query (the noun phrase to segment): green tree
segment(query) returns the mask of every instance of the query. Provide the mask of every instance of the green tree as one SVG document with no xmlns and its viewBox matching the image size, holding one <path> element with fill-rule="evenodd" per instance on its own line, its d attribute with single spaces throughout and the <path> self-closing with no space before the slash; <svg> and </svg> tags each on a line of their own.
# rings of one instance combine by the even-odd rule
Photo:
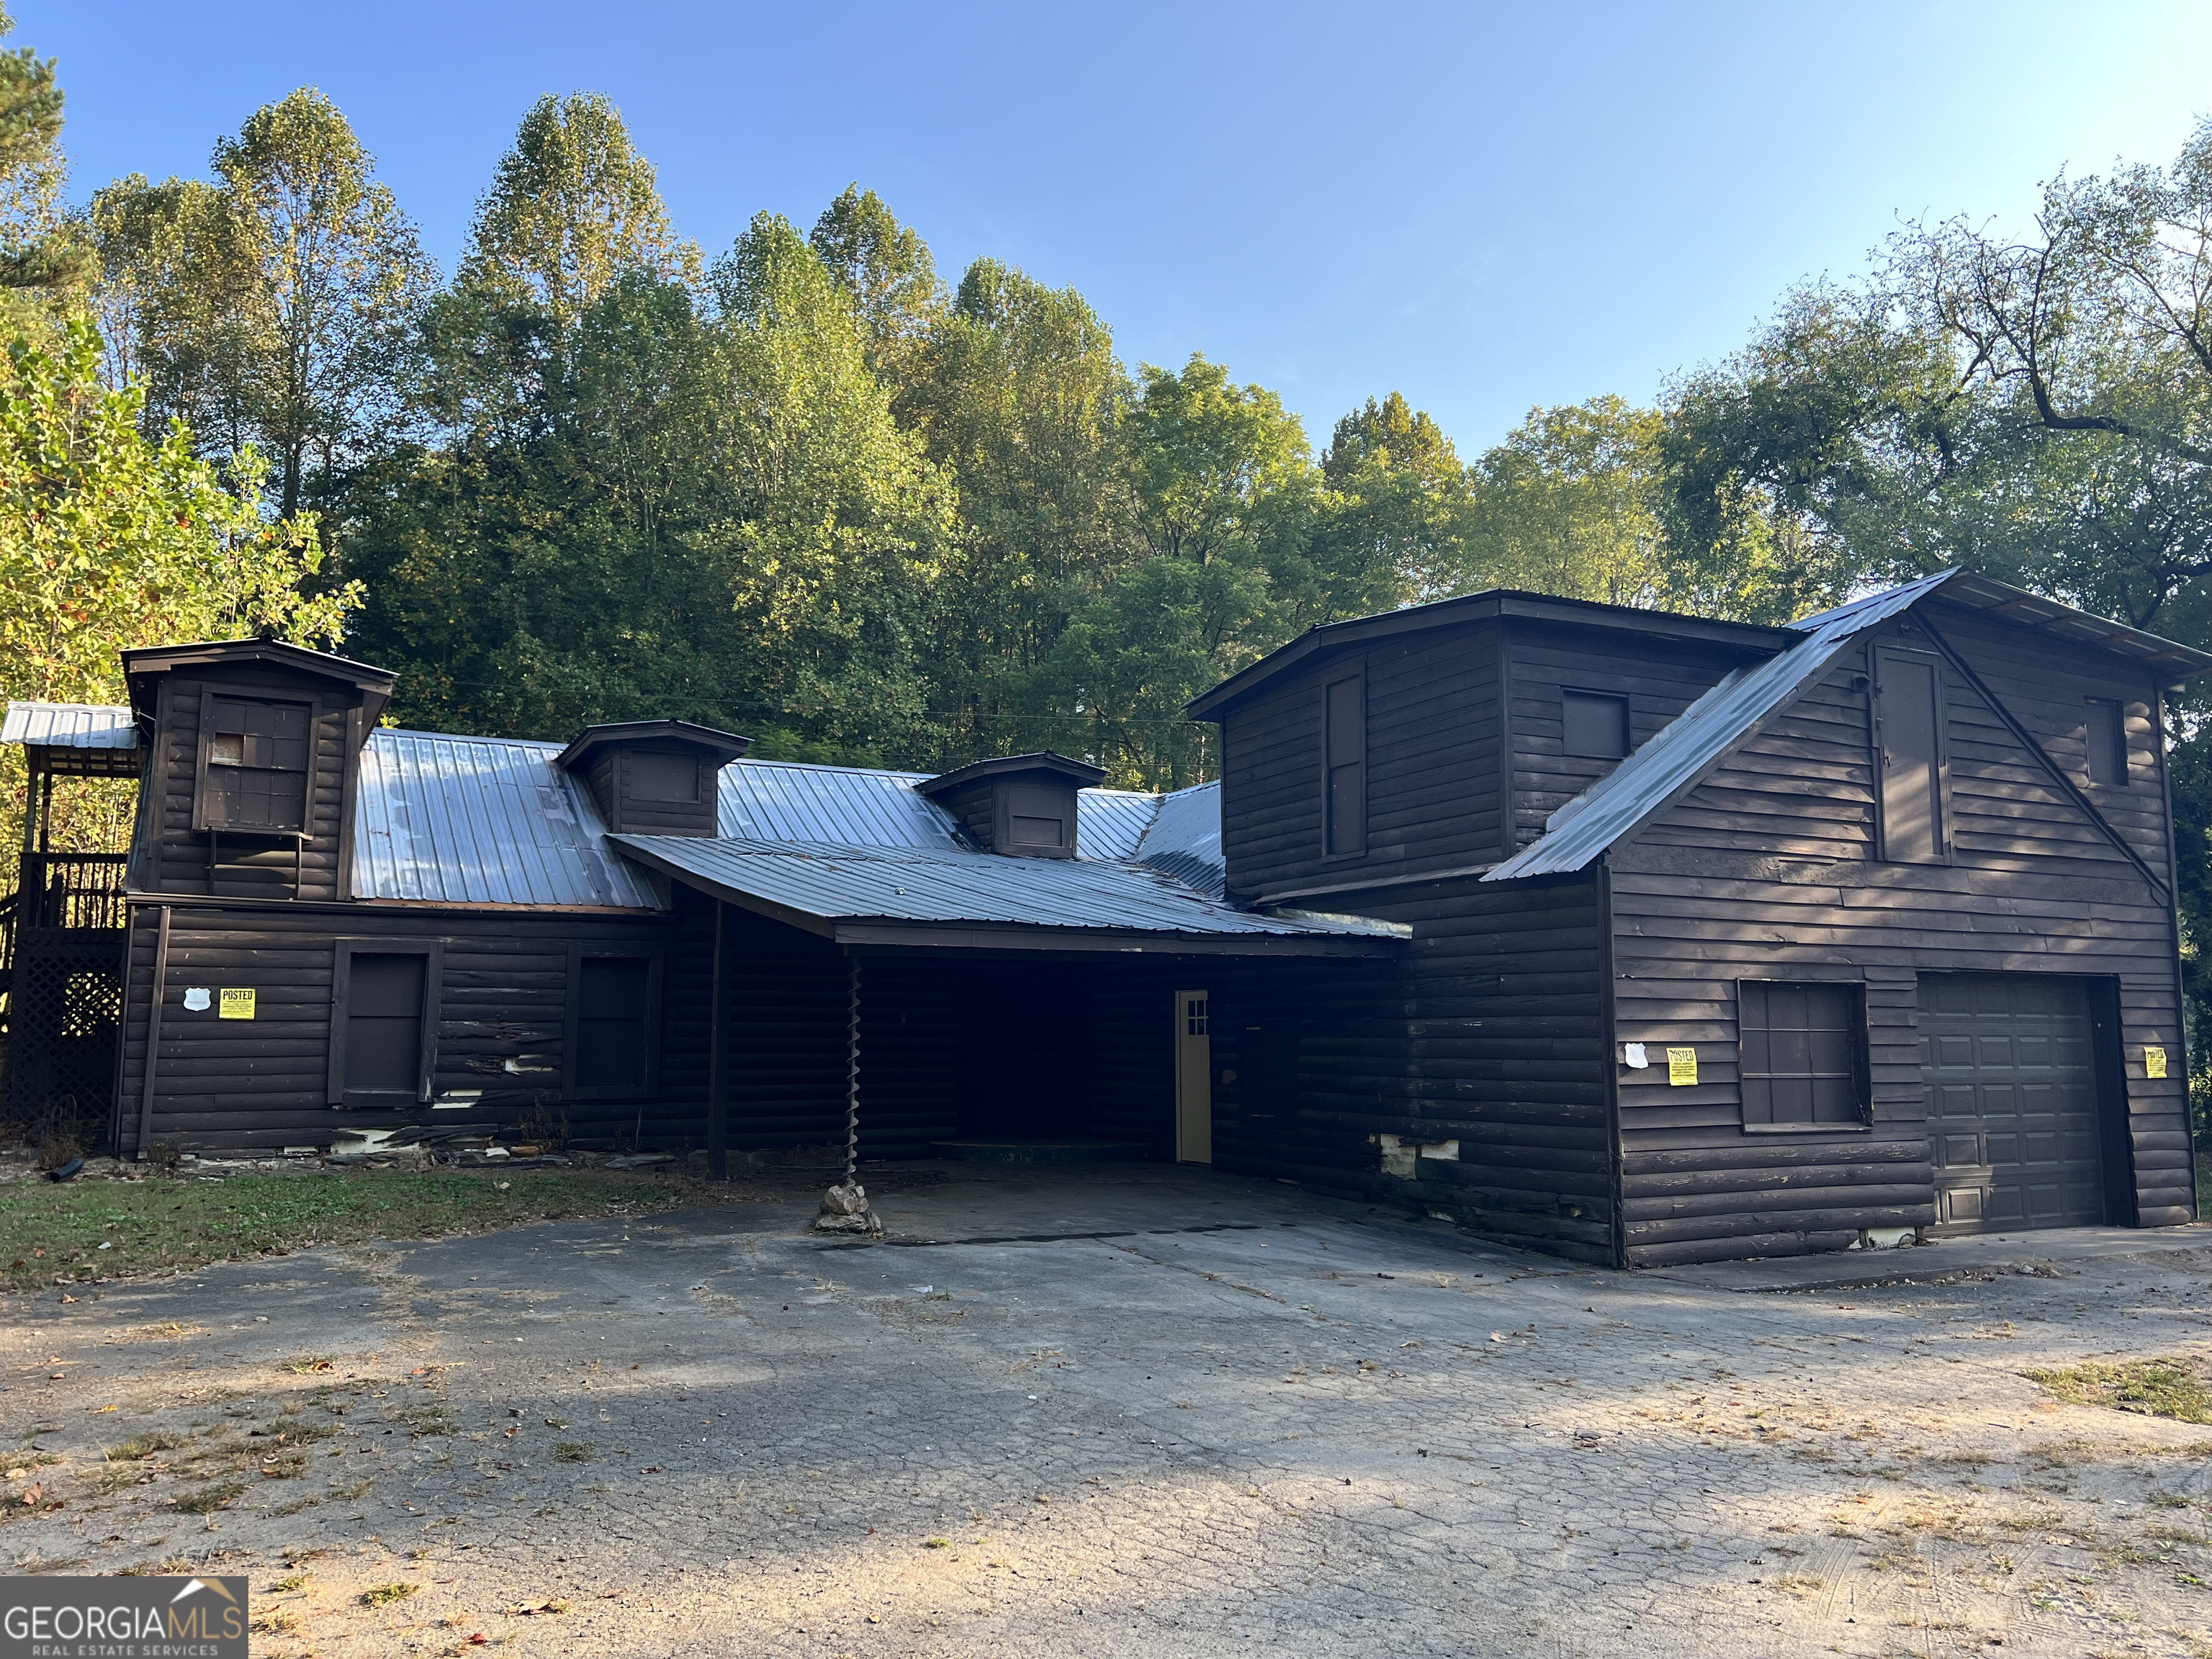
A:
<svg viewBox="0 0 2212 1659">
<path fill-rule="evenodd" d="M 1131 504 L 1120 420 L 1128 388 L 1108 328 L 1074 289 L 1051 289 L 998 261 L 981 259 L 969 269 L 948 311 L 936 321 L 899 404 L 939 465 L 959 482 L 959 532 L 939 596 L 937 725 L 944 758 L 1068 744 L 1081 727 L 1034 684 L 1075 611 L 1097 596 L 1132 556 Z"/>
<path fill-rule="evenodd" d="M 1468 499 L 1467 474 L 1451 442 L 1428 414 L 1413 409 L 1395 391 L 1340 419 L 1320 466 L 1327 493 L 1308 568 L 1293 579 L 1297 620 L 1309 624 L 1388 610 L 1463 590 L 1466 572 L 1463 546 Z"/>
<path fill-rule="evenodd" d="M 945 313 L 946 302 L 930 251 L 917 233 L 899 222 L 873 191 L 861 191 L 853 183 L 822 213 L 809 235 L 809 244 L 851 298 L 866 335 L 870 370 L 900 392 L 918 376 L 921 356 Z"/>
<path fill-rule="evenodd" d="M 1656 441 L 1661 423 L 1658 415 L 1607 395 L 1579 404 L 1536 410 L 1501 444 L 1485 453 L 1472 469 L 1454 585 L 1462 591 L 1504 586 L 1621 605 L 1656 605 L 1667 595 L 1670 561 L 1658 514 Z"/>
<path fill-rule="evenodd" d="M 391 191 L 374 179 L 374 161 L 334 104 L 310 88 L 261 109 L 213 152 L 216 184 L 172 179 L 155 186 L 136 174 L 98 192 L 88 212 L 101 263 L 100 316 L 108 331 L 110 370 L 146 377 L 149 435 L 172 418 L 185 420 L 210 453 L 234 459 L 251 445 L 270 459 L 281 514 L 300 511 L 313 483 L 356 459 L 372 429 L 392 410 L 399 349 L 434 276 Z"/>
<path fill-rule="evenodd" d="M 0 50 L 0 290 L 7 291 L 8 308 L 17 322 L 46 315 L 39 307 L 23 304 L 23 290 L 69 295 L 89 277 L 92 264 L 82 240 L 66 222 L 59 204 L 65 169 L 60 149 L 64 101 L 53 58 L 41 60 L 28 46 Z M 0 6 L 0 39 L 13 32 L 14 24 L 4 6 Z"/>
<path fill-rule="evenodd" d="M 1297 625 L 1285 577 L 1304 568 L 1320 502 L 1321 482 L 1301 422 L 1265 387 L 1232 385 L 1224 368 L 1195 354 L 1180 372 L 1144 366 L 1139 392 L 1121 417 L 1133 499 L 1131 524 L 1139 543 L 1133 563 L 1073 617 L 1038 678 L 1056 714 L 1081 722 L 1085 749 L 1122 782 L 1175 788 L 1211 775 L 1216 762 L 1206 749 L 1206 732 L 1180 716 L 1183 702 L 1280 643 Z"/>
<path fill-rule="evenodd" d="M 638 272 L 668 280 L 696 280 L 699 256 L 672 228 L 652 166 L 635 149 L 618 110 L 600 93 L 578 93 L 564 98 L 544 96 L 527 112 L 477 211 L 471 246 L 459 271 L 459 283 L 540 308 L 563 331 L 579 325 L 586 312 L 623 274 Z"/>
<path fill-rule="evenodd" d="M 70 322 L 56 345 L 20 333 L 0 349 L 0 688 L 9 698 L 115 702 L 125 694 L 117 653 L 126 647 L 188 639 L 272 634 L 307 645 L 334 645 L 362 595 L 358 584 L 317 585 L 323 560 L 312 518 L 270 519 L 260 492 L 264 467 L 249 450 L 226 478 L 195 455 L 189 433 L 174 425 L 157 443 L 143 436 L 142 393 L 102 384 L 100 339 L 88 319 Z M 0 811 L 21 814 L 21 751 L 0 751 Z"/>
</svg>

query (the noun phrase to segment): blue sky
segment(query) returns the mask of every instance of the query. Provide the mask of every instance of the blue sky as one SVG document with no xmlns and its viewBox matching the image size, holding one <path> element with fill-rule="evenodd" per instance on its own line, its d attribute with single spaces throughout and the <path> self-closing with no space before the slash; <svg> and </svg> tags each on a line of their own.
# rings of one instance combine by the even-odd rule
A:
<svg viewBox="0 0 2212 1659">
<path fill-rule="evenodd" d="M 125 172 L 200 173 L 215 137 L 298 84 L 319 85 L 349 116 L 434 253 L 451 268 L 479 194 L 523 111 L 541 93 L 600 89 L 621 106 L 682 229 L 714 253 L 764 208 L 806 225 L 849 179 L 873 188 L 928 240 L 947 276 L 987 252 L 1085 294 L 1115 329 L 1124 359 L 1176 364 L 1197 349 L 1280 392 L 1320 446 L 1338 414 L 1394 386 L 1435 414 L 1470 459 L 1535 406 L 1613 392 L 1649 399 L 1671 373 L 1734 349 L 1786 285 L 1806 274 L 1850 272 L 1901 215 L 1960 211 L 2019 222 L 2052 171 L 2169 159 L 2212 102 L 2212 8 L 2197 3 L 1700 6 L 776 5 L 482 0 L 276 7 L 211 0 L 11 0 L 19 44 L 61 58 L 75 196 Z"/>
</svg>

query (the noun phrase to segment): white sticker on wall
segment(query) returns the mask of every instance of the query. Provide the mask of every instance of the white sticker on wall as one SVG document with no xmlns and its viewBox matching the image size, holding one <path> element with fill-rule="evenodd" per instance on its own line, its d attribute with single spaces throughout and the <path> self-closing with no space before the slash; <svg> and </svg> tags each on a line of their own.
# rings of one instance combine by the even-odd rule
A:
<svg viewBox="0 0 2212 1659">
<path fill-rule="evenodd" d="M 1650 1064 L 1644 1043 L 1640 1042 L 1624 1043 L 1625 1064 L 1632 1069 L 1647 1069 Z"/>
<path fill-rule="evenodd" d="M 211 1006 L 211 994 L 207 987 L 192 987 L 185 989 L 183 998 L 183 1007 L 194 1012 L 204 1012 Z"/>
</svg>

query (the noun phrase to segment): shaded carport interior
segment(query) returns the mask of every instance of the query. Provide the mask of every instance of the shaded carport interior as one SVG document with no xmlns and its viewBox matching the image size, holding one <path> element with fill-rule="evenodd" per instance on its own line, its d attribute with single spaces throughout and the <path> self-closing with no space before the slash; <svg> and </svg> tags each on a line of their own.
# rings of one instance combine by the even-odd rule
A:
<svg viewBox="0 0 2212 1659">
<path fill-rule="evenodd" d="M 677 904 L 709 908 L 714 963 L 707 1133 L 710 1164 L 723 1168 L 728 1153 L 845 1141 L 848 1111 L 857 1119 L 856 1158 L 914 1158 L 962 1139 L 1097 1139 L 1174 1156 L 1174 996 L 1180 989 L 1236 986 L 1240 1003 L 1264 1002 L 1326 964 L 1395 957 L 1405 930 L 1365 919 L 1243 910 L 1157 869 L 1124 861 L 1030 860 L 985 853 L 665 836 L 611 836 L 623 854 L 674 884 Z"/>
</svg>

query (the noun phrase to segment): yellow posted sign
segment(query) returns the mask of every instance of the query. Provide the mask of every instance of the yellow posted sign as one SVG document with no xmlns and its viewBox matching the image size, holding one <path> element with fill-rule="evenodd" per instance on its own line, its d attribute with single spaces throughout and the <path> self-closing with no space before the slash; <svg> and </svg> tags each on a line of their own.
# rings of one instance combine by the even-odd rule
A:
<svg viewBox="0 0 2212 1659">
<path fill-rule="evenodd" d="M 256 1017 L 256 990 L 252 988 L 223 988 L 218 992 L 218 1013 L 220 1018 L 251 1020 Z"/>
<path fill-rule="evenodd" d="M 1697 1055 L 1694 1047 L 1669 1047 L 1666 1050 L 1669 1085 L 1695 1085 L 1698 1081 Z"/>
<path fill-rule="evenodd" d="M 2166 1052 L 2162 1046 L 2146 1046 L 2143 1051 L 2146 1076 L 2154 1079 L 2162 1079 L 2167 1076 Z"/>
</svg>

